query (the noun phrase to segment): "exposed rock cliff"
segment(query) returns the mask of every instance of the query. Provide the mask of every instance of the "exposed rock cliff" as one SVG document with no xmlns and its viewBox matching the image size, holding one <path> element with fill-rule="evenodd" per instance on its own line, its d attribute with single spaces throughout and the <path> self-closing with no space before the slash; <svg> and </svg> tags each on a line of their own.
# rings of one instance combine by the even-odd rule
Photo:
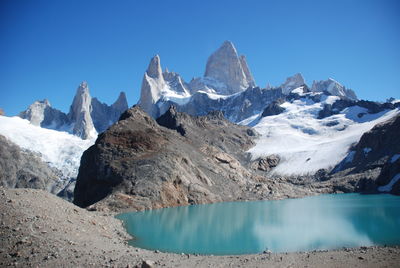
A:
<svg viewBox="0 0 400 268">
<path fill-rule="evenodd" d="M 58 183 L 60 174 L 56 169 L 49 167 L 46 163 L 42 161 L 38 155 L 28 151 L 24 151 L 19 147 L 0 134 L 0 185 L 9 188 L 29 188 L 42 189 L 56 194 L 60 189 Z"/>
</svg>

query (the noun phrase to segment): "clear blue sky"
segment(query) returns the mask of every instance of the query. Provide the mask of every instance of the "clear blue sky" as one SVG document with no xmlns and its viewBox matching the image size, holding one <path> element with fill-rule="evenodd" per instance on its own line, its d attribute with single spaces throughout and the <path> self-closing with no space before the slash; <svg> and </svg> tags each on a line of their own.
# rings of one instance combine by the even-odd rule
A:
<svg viewBox="0 0 400 268">
<path fill-rule="evenodd" d="M 269 1 L 190 1 L 186 0 L 150 1 L 76 1 L 0 0 L 0 105 L 8 115 L 15 115 L 37 99 L 48 98 L 54 107 L 67 113 L 77 87 L 82 80 L 88 81 L 92 95 L 111 105 L 122 89 L 127 93 L 129 105 L 135 104 L 139 97 L 142 77 L 151 57 L 156 54 L 160 54 L 162 66 L 181 74 L 187 82 L 194 76 L 203 76 L 207 57 L 221 45 L 224 40 L 231 40 L 240 53 L 247 56 L 249 66 L 258 85 L 263 87 L 268 83 L 279 86 L 288 76 L 300 71 L 310 86 L 313 81 L 332 77 L 348 87 L 354 89 L 360 98 L 380 101 L 390 97 L 400 98 L 400 0 L 372 0 L 290 1 L 285 0 Z"/>
</svg>

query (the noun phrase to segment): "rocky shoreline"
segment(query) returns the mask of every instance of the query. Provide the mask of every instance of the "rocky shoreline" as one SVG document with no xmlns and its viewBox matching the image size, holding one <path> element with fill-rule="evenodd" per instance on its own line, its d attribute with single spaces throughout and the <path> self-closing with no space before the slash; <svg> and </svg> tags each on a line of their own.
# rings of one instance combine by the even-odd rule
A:
<svg viewBox="0 0 400 268">
<path fill-rule="evenodd" d="M 26 189 L 14 189 L 0 188 L 1 219 L 0 224 L 0 267 L 150 267 L 188 267 L 396 267 L 400 261 L 400 247 L 361 247 L 361 248 L 291 253 L 267 253 L 247 255 L 223 256 L 209 256 L 165 253 L 140 249 L 127 245 L 127 240 L 131 238 L 125 231 L 120 221 L 116 219 L 110 214 L 82 209 L 60 198 L 42 190 Z"/>
</svg>

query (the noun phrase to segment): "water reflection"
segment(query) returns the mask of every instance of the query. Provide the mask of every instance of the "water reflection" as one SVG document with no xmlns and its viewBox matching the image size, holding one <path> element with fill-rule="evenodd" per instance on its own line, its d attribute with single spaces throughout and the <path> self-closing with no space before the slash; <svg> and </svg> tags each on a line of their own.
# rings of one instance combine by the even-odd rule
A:
<svg viewBox="0 0 400 268">
<path fill-rule="evenodd" d="M 150 249 L 158 249 L 162 251 L 209 254 L 235 254 L 256 253 L 268 249 L 274 252 L 311 250 L 316 249 L 329 249 L 343 247 L 380 244 L 400 244 L 400 232 L 398 227 L 400 222 L 400 197 L 388 195 L 370 195 L 345 194 L 341 195 L 325 195 L 300 199 L 295 199 L 276 201 L 240 202 L 182 207 L 123 214 L 117 216 L 125 221 L 128 232 L 138 238 L 131 241 L 132 245 Z"/>
</svg>

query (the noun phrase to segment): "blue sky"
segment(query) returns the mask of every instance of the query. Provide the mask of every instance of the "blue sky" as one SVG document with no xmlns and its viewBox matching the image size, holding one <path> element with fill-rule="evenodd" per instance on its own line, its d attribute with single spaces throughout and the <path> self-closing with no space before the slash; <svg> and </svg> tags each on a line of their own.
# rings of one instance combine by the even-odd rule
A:
<svg viewBox="0 0 400 268">
<path fill-rule="evenodd" d="M 180 73 L 187 82 L 194 76 L 202 76 L 208 56 L 221 45 L 224 40 L 232 40 L 240 54 L 246 55 L 248 63 L 258 85 L 263 87 L 268 83 L 279 86 L 288 76 L 300 71 L 310 86 L 313 80 L 321 80 L 330 77 L 355 90 L 359 98 L 382 101 L 390 97 L 400 98 L 400 1 L 388 0 L 276 1 L 175 1 L 80 1 L 0 0 L 0 107 L 4 109 L 7 115 L 14 115 L 23 110 L 35 100 L 47 98 L 54 107 L 67 113 L 79 82 L 88 81 L 92 95 L 111 105 L 122 89 L 127 93 L 129 105 L 135 104 L 139 97 L 142 77 L 152 56 L 160 54 L 162 67 Z"/>
</svg>

